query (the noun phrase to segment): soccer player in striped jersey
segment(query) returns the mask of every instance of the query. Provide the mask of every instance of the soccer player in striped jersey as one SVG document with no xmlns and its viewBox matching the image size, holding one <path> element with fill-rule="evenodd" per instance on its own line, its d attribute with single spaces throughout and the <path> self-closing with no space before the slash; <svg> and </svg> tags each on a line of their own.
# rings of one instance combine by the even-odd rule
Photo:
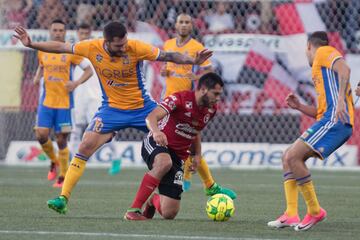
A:
<svg viewBox="0 0 360 240">
<path fill-rule="evenodd" d="M 70 134 L 72 125 L 71 110 L 74 106 L 73 99 L 73 95 L 72 91 L 78 86 L 89 79 L 93 73 L 88 63 L 82 57 L 71 54 L 59 54 L 49 53 L 38 51 L 39 66 L 33 81 L 38 85 L 42 76 L 41 91 L 37 113 L 37 117 L 35 129 L 36 137 L 43 150 L 51 160 L 50 170 L 48 174 L 48 180 L 54 180 L 57 175 L 57 166 L 60 165 L 60 174 L 53 187 L 61 187 L 63 183 L 65 174 L 68 167 L 68 161 L 70 157 L 67 145 L 68 134 Z M 51 40 L 61 43 L 65 42 L 66 31 L 64 22 L 60 20 L 55 20 L 51 23 L 49 31 Z M 58 156 L 56 156 L 51 139 L 49 137 L 50 132 L 53 127 L 56 136 L 56 140 L 58 147 Z M 83 73 L 74 82 L 73 75 L 73 70 L 76 65 L 83 69 Z"/>
<path fill-rule="evenodd" d="M 284 188 L 286 203 L 286 209 L 282 216 L 273 221 L 267 223 L 269 227 L 280 228 L 294 226 L 296 231 L 302 231 L 307 230 L 326 218 L 327 212 L 320 206 L 311 176 L 310 172 L 304 162 L 311 157 L 326 158 L 349 139 L 352 134 L 354 123 L 354 109 L 351 88 L 349 83 L 350 69 L 339 51 L 329 45 L 329 41 L 326 32 L 319 31 L 311 34 L 308 39 L 306 54 L 310 65 L 312 68 L 312 77 L 318 98 L 318 106 L 311 106 L 302 104 L 294 94 L 290 94 L 286 99 L 288 106 L 316 119 L 317 121 L 306 131 L 287 149 L 282 158 L 283 165 Z M 307 207 L 307 212 L 301 222 L 298 213 L 298 191 L 300 191 L 303 197 Z"/>
<path fill-rule="evenodd" d="M 165 67 L 162 71 L 162 74 L 165 78 L 165 84 L 166 82 L 164 98 L 176 92 L 194 89 L 194 82 L 198 76 L 211 71 L 211 63 L 209 59 L 199 66 L 189 65 L 181 65 L 174 63 L 166 63 Z M 177 52 L 188 55 L 192 57 L 196 56 L 197 52 L 203 50 L 204 46 L 199 42 L 192 38 L 191 35 L 193 30 L 192 19 L 190 15 L 184 13 L 177 16 L 175 27 L 177 34 L 175 38 L 167 40 L 164 44 L 164 50 L 167 51 Z M 236 199 L 236 193 L 230 189 L 224 188 L 219 185 L 215 182 L 205 159 L 201 157 L 200 165 L 198 166 L 197 171 L 204 185 L 206 195 L 213 195 L 219 193 L 223 193 L 229 195 L 232 199 Z M 184 182 L 183 187 L 184 191 L 188 191 L 190 187 L 192 174 L 191 167 L 193 157 L 189 155 L 189 160 L 185 162 L 184 173 Z"/>
<path fill-rule="evenodd" d="M 118 22 L 110 22 L 103 29 L 104 38 L 79 42 L 75 44 L 61 43 L 52 41 L 48 42 L 32 42 L 25 29 L 21 27 L 15 28 L 16 37 L 21 40 L 24 45 L 28 47 L 44 51 L 58 53 L 72 53 L 88 58 L 94 67 L 100 81 L 103 98 L 102 106 L 101 106 L 89 125 L 83 137 L 79 147 L 78 152 L 73 158 L 69 168 L 65 177 L 65 181 L 60 196 L 54 199 L 48 200 L 48 206 L 58 212 L 64 214 L 67 210 L 67 203 L 73 189 L 83 174 L 88 159 L 97 149 L 107 142 L 111 140 L 115 132 L 127 128 L 132 127 L 147 132 L 145 118 L 157 105 L 147 92 L 145 88 L 145 82 L 144 75 L 142 71 L 143 60 L 158 61 L 168 61 L 175 62 L 179 64 L 192 64 L 197 65 L 201 64 L 211 56 L 212 52 L 206 49 L 198 53 L 195 58 L 190 57 L 179 53 L 162 51 L 158 48 L 138 40 L 132 40 L 127 38 L 127 31 L 124 25 Z"/>
</svg>

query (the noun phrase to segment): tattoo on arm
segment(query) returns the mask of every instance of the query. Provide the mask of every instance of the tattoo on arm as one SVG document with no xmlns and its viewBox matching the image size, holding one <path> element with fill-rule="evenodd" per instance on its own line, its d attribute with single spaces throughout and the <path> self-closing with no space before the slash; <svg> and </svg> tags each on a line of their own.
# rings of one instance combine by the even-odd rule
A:
<svg viewBox="0 0 360 240">
<path fill-rule="evenodd" d="M 158 58 L 157 57 L 157 61 L 161 61 L 172 62 L 182 64 L 191 64 L 193 63 L 193 59 L 192 58 L 177 52 L 171 52 L 161 51 Z"/>
</svg>

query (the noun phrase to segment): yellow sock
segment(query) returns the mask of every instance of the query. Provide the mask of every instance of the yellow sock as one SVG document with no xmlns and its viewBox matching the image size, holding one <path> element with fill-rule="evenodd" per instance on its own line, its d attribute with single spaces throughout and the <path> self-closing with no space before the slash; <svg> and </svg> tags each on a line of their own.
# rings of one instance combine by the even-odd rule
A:
<svg viewBox="0 0 360 240">
<path fill-rule="evenodd" d="M 294 216 L 298 214 L 298 193 L 297 184 L 295 179 L 289 179 L 284 181 L 284 189 L 287 207 L 286 212 L 290 217 Z"/>
<path fill-rule="evenodd" d="M 61 193 L 61 195 L 67 197 L 65 198 L 69 199 L 73 188 L 74 188 L 77 183 L 82 175 L 85 169 L 86 164 L 86 160 L 83 159 L 78 157 L 78 155 L 74 155 L 76 156 L 73 158 L 67 171 Z"/>
<path fill-rule="evenodd" d="M 60 165 L 60 176 L 64 177 L 68 168 L 68 163 L 70 155 L 70 153 L 68 147 L 63 148 L 65 149 L 59 150 L 58 154 L 58 158 Z"/>
<path fill-rule="evenodd" d="M 198 165 L 198 170 L 197 170 L 201 179 L 203 183 L 207 189 L 211 187 L 215 182 L 212 176 L 206 161 L 202 156 L 200 163 L 199 167 Z"/>
<path fill-rule="evenodd" d="M 299 189 L 302 194 L 304 199 L 307 206 L 307 211 L 310 215 L 315 216 L 319 214 L 320 212 L 320 207 L 316 194 L 313 183 L 314 182 L 310 181 L 299 186 Z"/>
<path fill-rule="evenodd" d="M 58 163 L 53 145 L 53 144 L 50 138 L 49 138 L 47 142 L 43 144 L 41 144 L 41 146 L 43 150 L 53 163 Z"/>
<path fill-rule="evenodd" d="M 190 155 L 186 161 L 185 160 L 184 169 L 184 176 L 183 176 L 185 181 L 190 181 L 192 176 L 192 174 L 189 170 L 189 166 L 190 167 L 192 163 L 192 159 L 193 159 Z"/>
</svg>

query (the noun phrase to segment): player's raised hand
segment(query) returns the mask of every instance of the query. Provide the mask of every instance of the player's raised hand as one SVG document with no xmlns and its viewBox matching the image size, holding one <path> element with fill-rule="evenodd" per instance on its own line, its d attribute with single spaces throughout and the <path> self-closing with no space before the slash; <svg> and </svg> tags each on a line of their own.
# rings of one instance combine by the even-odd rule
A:
<svg viewBox="0 0 360 240">
<path fill-rule="evenodd" d="M 31 45 L 31 41 L 30 37 L 25 29 L 26 28 L 20 27 L 22 26 L 17 26 L 14 30 L 16 34 L 13 35 L 13 36 L 21 41 L 24 46 L 29 47 Z"/>
<path fill-rule="evenodd" d="M 346 107 L 345 102 L 344 100 L 340 100 L 339 102 L 338 100 L 338 103 L 336 107 L 335 117 L 335 121 L 341 120 L 340 121 L 343 123 L 347 123 L 348 121 L 348 115 L 346 111 Z"/>
<path fill-rule="evenodd" d="M 197 53 L 195 58 L 194 61 L 194 65 L 199 65 L 206 61 L 206 60 L 212 56 L 213 52 L 207 49 L 203 49 L 203 50 Z"/>
<path fill-rule="evenodd" d="M 153 132 L 153 136 L 154 140 L 158 145 L 163 146 L 167 146 L 168 144 L 167 138 L 165 134 L 164 133 L 160 131 L 155 131 L 157 132 Z"/>
<path fill-rule="evenodd" d="M 289 93 L 285 100 L 287 104 L 290 108 L 297 109 L 299 109 L 300 105 L 300 102 L 298 98 L 294 93 L 290 93 L 290 95 Z"/>
</svg>

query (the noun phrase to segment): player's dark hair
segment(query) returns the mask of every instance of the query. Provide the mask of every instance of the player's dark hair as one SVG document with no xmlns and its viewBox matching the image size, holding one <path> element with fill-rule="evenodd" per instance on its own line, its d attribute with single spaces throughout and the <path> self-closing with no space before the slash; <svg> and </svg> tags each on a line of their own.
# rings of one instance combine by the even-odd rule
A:
<svg viewBox="0 0 360 240">
<path fill-rule="evenodd" d="M 222 88 L 224 85 L 224 83 L 221 77 L 217 74 L 213 72 L 209 72 L 201 76 L 199 80 L 197 88 L 198 90 L 203 86 L 204 86 L 208 89 L 214 89 L 217 84 L 219 84 Z"/>
<path fill-rule="evenodd" d="M 110 22 L 104 26 L 103 33 L 104 38 L 108 41 L 112 41 L 114 37 L 124 38 L 127 33 L 126 27 L 121 23 L 119 22 L 113 21 L 115 22 Z"/>
<path fill-rule="evenodd" d="M 308 42 L 314 46 L 317 47 L 325 46 L 329 45 L 329 40 L 326 32 L 324 31 L 317 31 L 310 34 L 310 36 L 308 38 Z"/>
<path fill-rule="evenodd" d="M 80 29 L 87 29 L 91 30 L 91 26 L 89 24 L 85 23 L 82 23 L 78 25 L 77 27 L 78 31 Z"/>
<path fill-rule="evenodd" d="M 54 19 L 51 23 L 50 25 L 57 23 L 60 24 L 64 24 L 62 25 L 66 26 L 65 22 L 63 20 L 59 19 Z"/>
</svg>

